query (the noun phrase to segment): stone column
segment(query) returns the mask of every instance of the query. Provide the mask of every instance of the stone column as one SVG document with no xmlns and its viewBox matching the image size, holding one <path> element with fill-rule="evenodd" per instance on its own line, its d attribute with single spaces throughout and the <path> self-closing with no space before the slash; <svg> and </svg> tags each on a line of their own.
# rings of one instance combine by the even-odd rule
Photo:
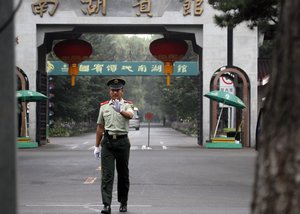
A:
<svg viewBox="0 0 300 214">
<path fill-rule="evenodd" d="M 15 84 L 16 80 L 16 69 L 14 63 L 14 42 L 15 40 L 13 31 L 14 27 L 14 23 L 12 18 L 13 10 L 13 1 L 0 1 L 0 76 L 0 98 L 1 102 L 0 109 L 0 168 L 1 172 L 0 181 L 0 205 L 1 213 L 17 214 L 16 178 L 16 102 L 15 94 L 16 90 Z"/>
</svg>

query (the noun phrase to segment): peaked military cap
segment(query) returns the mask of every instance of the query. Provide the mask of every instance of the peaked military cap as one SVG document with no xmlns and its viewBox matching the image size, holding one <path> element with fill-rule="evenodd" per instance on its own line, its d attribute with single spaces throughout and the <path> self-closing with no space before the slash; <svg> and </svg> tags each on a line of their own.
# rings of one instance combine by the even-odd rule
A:
<svg viewBox="0 0 300 214">
<path fill-rule="evenodd" d="M 121 79 L 111 79 L 113 80 L 109 80 L 107 83 L 107 87 L 108 86 L 112 89 L 119 89 L 123 88 L 123 87 L 125 84 L 126 83 L 125 80 Z"/>
</svg>

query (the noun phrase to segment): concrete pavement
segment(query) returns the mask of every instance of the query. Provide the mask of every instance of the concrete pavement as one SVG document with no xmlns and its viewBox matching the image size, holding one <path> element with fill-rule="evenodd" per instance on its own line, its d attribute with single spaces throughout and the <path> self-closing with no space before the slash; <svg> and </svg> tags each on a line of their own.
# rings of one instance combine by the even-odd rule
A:
<svg viewBox="0 0 300 214">
<path fill-rule="evenodd" d="M 132 146 L 130 162 L 130 179 L 131 183 L 128 206 L 128 214 L 181 214 L 185 213 L 192 214 L 230 214 L 249 214 L 254 174 L 254 164 L 256 153 L 254 149 L 225 150 L 221 149 L 202 149 L 196 143 L 196 139 L 181 134 L 172 129 L 160 127 L 152 128 L 152 149 L 142 149 L 147 141 L 147 129 L 143 127 L 138 131 L 132 131 L 130 135 Z M 101 208 L 100 181 L 100 162 L 94 159 L 91 148 L 94 144 L 94 133 L 68 138 L 51 138 L 51 143 L 36 149 L 18 150 L 18 166 L 19 214 L 57 214 L 68 213 L 85 214 L 100 213 Z M 117 191 L 115 187 L 112 209 L 114 213 L 119 213 L 116 198 Z"/>
</svg>

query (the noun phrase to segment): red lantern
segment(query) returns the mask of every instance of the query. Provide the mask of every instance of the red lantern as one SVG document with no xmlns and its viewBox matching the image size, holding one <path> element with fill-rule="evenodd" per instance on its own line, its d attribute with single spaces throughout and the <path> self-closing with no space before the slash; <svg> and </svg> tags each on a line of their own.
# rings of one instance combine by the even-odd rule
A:
<svg viewBox="0 0 300 214">
<path fill-rule="evenodd" d="M 69 64 L 68 74 L 71 75 L 71 85 L 74 86 L 75 84 L 75 78 L 77 74 L 78 76 L 79 69 L 78 64 L 83 61 L 87 59 L 88 59 L 92 52 L 92 46 L 87 42 L 82 40 L 76 39 L 71 39 L 69 40 L 65 40 L 58 43 L 54 46 L 53 50 L 56 56 L 59 58 L 63 61 Z"/>
<path fill-rule="evenodd" d="M 170 76 L 173 72 L 173 63 L 176 61 L 180 60 L 186 53 L 188 49 L 188 44 L 183 40 L 172 38 L 162 38 L 156 40 L 151 43 L 149 48 L 152 55 L 159 60 L 164 62 L 164 72 L 167 76 L 167 86 L 171 85 L 170 84 Z"/>
</svg>

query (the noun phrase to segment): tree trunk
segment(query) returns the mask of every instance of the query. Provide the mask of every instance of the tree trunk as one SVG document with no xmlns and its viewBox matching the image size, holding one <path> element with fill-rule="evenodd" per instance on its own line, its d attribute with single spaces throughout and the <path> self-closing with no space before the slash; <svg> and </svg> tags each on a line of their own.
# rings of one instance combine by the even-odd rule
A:
<svg viewBox="0 0 300 214">
<path fill-rule="evenodd" d="M 258 153 L 253 196 L 252 207 L 252 214 L 300 214 L 300 98 L 300 0 L 281 0 L 280 23 L 278 27 L 276 43 L 273 58 L 272 74 L 268 96 L 265 105 L 265 113 L 263 117 L 262 134 L 258 141 L 260 146 Z"/>
</svg>

